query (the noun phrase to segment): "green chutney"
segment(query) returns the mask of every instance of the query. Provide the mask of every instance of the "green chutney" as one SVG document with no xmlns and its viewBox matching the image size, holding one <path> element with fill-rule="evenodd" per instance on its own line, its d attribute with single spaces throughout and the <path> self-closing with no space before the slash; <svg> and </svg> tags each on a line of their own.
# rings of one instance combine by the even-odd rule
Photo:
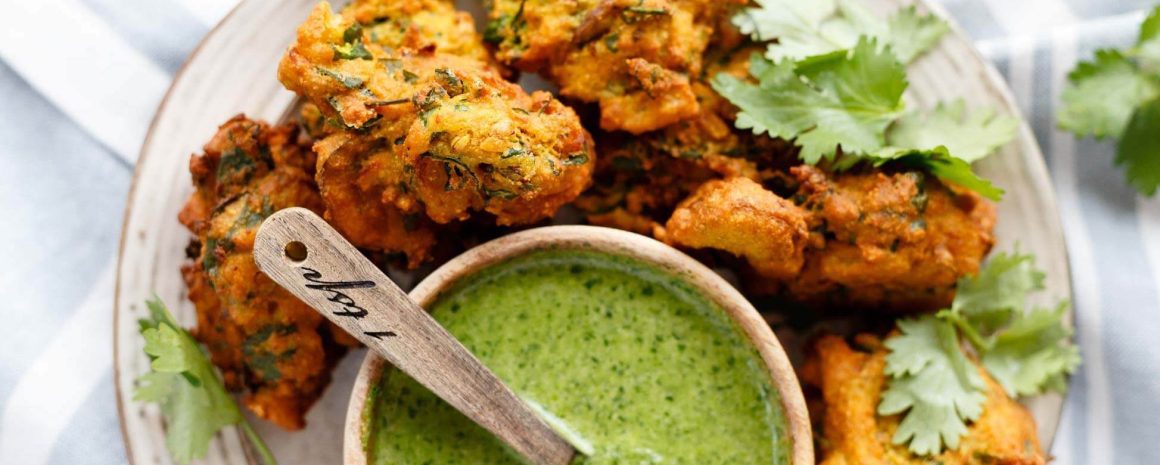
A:
<svg viewBox="0 0 1160 465">
<path fill-rule="evenodd" d="M 602 253 L 570 251 L 535 252 L 480 271 L 442 294 L 430 309 L 434 317 L 584 453 L 576 462 L 588 465 L 633 464 L 789 464 L 790 445 L 778 393 L 772 388 L 761 359 L 723 310 L 681 279 L 640 261 Z M 371 426 L 365 440 L 370 465 L 465 465 L 518 464 L 523 463 L 499 441 L 401 372 L 388 369 L 373 389 L 366 413 Z"/>
</svg>

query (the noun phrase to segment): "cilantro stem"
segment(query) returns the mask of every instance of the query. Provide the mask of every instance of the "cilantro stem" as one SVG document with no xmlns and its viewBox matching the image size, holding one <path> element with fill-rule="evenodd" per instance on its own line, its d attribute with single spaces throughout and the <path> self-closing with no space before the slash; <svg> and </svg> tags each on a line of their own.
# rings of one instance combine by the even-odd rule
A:
<svg viewBox="0 0 1160 465">
<path fill-rule="evenodd" d="M 939 312 L 937 316 L 944 320 L 951 322 L 959 331 L 964 338 L 979 352 L 983 352 L 990 348 L 990 345 L 977 330 L 973 327 L 958 312 L 951 310 L 944 310 Z"/>
<path fill-rule="evenodd" d="M 247 421 L 244 418 L 240 423 L 240 425 L 247 438 L 256 449 L 264 464 L 269 465 L 277 465 L 277 462 L 267 445 Z"/>
</svg>

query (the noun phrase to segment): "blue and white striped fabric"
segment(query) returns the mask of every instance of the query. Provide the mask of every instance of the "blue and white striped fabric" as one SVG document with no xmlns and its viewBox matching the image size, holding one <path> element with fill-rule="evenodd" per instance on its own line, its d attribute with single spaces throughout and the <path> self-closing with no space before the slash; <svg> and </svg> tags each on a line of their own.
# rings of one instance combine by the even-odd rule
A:
<svg viewBox="0 0 1160 465">
<path fill-rule="evenodd" d="M 135 158 L 153 112 L 174 73 L 199 40 L 236 0 L 1 0 L 0 5 L 0 219 L 0 322 L 0 383 L 0 465 L 113 464 L 125 463 L 111 379 L 111 313 L 113 266 L 123 208 Z M 1053 452 L 1057 464 L 1152 464 L 1160 462 L 1160 354 L 1151 344 L 1160 333 L 1160 199 L 1141 198 L 1123 184 L 1121 172 L 1112 166 L 1112 143 L 1078 140 L 1055 129 L 1053 115 L 1069 68 L 1099 47 L 1130 45 L 1140 20 L 1156 0 L 940 0 L 1008 80 L 1045 153 L 1061 206 L 1072 264 L 1079 341 L 1086 362 L 1074 378 Z"/>
</svg>

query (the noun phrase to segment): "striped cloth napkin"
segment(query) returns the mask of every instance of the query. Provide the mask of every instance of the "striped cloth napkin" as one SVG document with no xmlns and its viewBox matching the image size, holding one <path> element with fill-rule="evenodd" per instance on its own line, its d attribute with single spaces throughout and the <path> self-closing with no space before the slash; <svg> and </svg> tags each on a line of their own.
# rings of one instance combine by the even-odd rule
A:
<svg viewBox="0 0 1160 465">
<path fill-rule="evenodd" d="M 111 369 L 111 311 L 113 270 L 123 210 L 134 161 L 153 112 L 174 74 L 201 37 L 233 6 L 235 0 L 1 0 L 0 7 L 0 255 L 4 260 L 0 281 L 0 417 L 0 465 L 117 464 L 126 462 L 116 414 Z M 1145 199 L 1124 185 L 1121 172 L 1112 166 L 1112 143 L 1078 140 L 1055 129 L 1054 115 L 1067 71 L 1099 47 L 1130 45 L 1138 24 L 1156 0 L 939 0 L 1006 77 L 1045 152 L 1060 204 L 1073 271 L 1079 343 L 1086 361 L 1072 381 L 1060 431 L 1052 451 L 1058 464 L 1153 464 L 1159 461 L 1155 448 L 1160 442 L 1160 354 L 1149 345 L 1160 332 L 1160 198 Z"/>
</svg>

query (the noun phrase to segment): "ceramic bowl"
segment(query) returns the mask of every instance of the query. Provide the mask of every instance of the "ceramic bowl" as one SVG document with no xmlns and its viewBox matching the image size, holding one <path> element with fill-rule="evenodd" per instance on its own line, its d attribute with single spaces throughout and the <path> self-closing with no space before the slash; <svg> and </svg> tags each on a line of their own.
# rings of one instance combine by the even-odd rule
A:
<svg viewBox="0 0 1160 465">
<path fill-rule="evenodd" d="M 433 303 L 443 291 L 450 289 L 459 281 L 483 269 L 533 252 L 545 250 L 569 250 L 598 252 L 638 260 L 683 279 L 726 313 L 759 355 L 773 387 L 779 392 L 791 445 L 790 457 L 793 465 L 812 465 L 814 461 L 811 428 L 802 390 L 785 351 L 770 327 L 751 304 L 731 285 L 713 271 L 682 252 L 650 238 L 632 233 L 603 227 L 569 225 L 536 228 L 505 236 L 471 249 L 440 267 L 421 282 L 410 293 L 411 298 L 425 307 Z M 344 464 L 349 465 L 367 465 L 367 457 L 364 442 L 369 426 L 369 416 L 364 414 L 372 387 L 381 379 L 383 371 L 390 368 L 384 360 L 373 353 L 368 353 L 355 380 L 347 413 L 344 440 Z"/>
</svg>

